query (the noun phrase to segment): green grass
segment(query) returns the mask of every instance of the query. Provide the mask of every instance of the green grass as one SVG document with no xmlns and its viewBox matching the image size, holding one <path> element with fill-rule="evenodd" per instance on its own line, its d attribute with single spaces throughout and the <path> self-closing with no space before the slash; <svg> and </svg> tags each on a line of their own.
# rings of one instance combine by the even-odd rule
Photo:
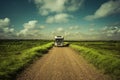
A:
<svg viewBox="0 0 120 80">
<path fill-rule="evenodd" d="M 120 47 L 120 46 L 118 46 L 120 44 L 110 42 L 111 43 L 107 42 L 76 42 L 72 44 L 69 46 L 80 52 L 81 55 L 91 63 L 95 65 L 96 67 L 100 69 L 105 73 L 110 75 L 113 79 L 114 80 L 119 80 L 120 78 L 120 60 L 119 56 L 120 58 L 120 54 L 118 48 L 119 47 Z M 113 47 L 115 48 L 112 47 L 116 45 L 117 44 L 117 47 Z M 107 46 L 107 48 L 103 48 L 103 47 Z M 112 44 L 112 46 L 109 45 Z M 90 45 L 93 44 L 95 45 Z M 101 46 L 102 45 L 104 46 Z"/>
<path fill-rule="evenodd" d="M 10 42 L 2 43 L 3 46 L 4 44 L 7 45 L 7 48 L 4 48 L 5 49 L 8 50 L 6 51 L 7 53 L 5 53 L 3 52 L 4 50 L 1 50 L 1 53 L 0 53 L 0 80 L 13 80 L 13 79 L 18 74 L 19 71 L 21 71 L 23 68 L 25 68 L 26 65 L 33 61 L 36 57 L 39 57 L 41 56 L 45 53 L 52 47 L 53 42 L 47 41 L 47 42 L 44 42 L 44 41 L 38 41 L 36 43 L 32 41 L 29 41 L 27 42 L 27 41 L 24 42 L 24 41 L 22 41 L 20 42 L 21 44 L 18 45 L 17 44 L 19 43 L 19 41 L 18 42 L 10 41 Z M 24 46 L 19 48 L 17 47 L 18 49 L 15 48 L 15 47 L 13 47 L 11 45 L 9 45 L 9 43 L 12 44 L 16 46 L 17 45 L 17 46 L 23 45 Z M 28 42 L 29 44 L 33 44 L 33 45 L 31 45 L 32 46 L 27 48 L 27 46 L 26 45 Z M 14 49 L 15 48 L 17 52 L 18 51 L 19 53 L 15 53 L 14 50 L 11 49 L 11 47 Z M 11 46 L 9 50 L 8 45 Z M 10 53 L 8 52 L 7 51 L 10 51 Z M 23 47 L 26 49 L 23 49 Z M 37 44 L 37 43 L 39 43 Z M 23 43 L 22 43 L 23 42 Z M 14 44 L 13 43 L 14 43 Z M 36 45 L 35 44 L 36 44 Z M 26 47 L 26 48 L 25 47 Z M 22 49 L 23 49 L 23 50 Z"/>
<path fill-rule="evenodd" d="M 98 42 L 100 41 L 93 42 L 95 41 L 90 41 L 86 42 L 85 41 L 81 42 L 72 42 L 72 44 L 74 44 L 86 47 L 96 49 L 98 52 L 99 50 L 99 53 L 106 55 L 104 54 L 108 55 L 107 54 L 114 56 L 116 56 L 116 58 L 120 58 L 120 42 L 118 41 L 106 41 Z"/>
<path fill-rule="evenodd" d="M 5 54 L 9 55 L 10 52 L 10 56 L 12 52 L 14 54 L 17 53 L 15 54 L 19 53 L 19 52 L 24 50 L 27 49 L 41 45 L 47 43 L 51 41 L 39 40 L 0 40 L 0 55 L 5 55 L 3 54 L 7 55 Z"/>
</svg>

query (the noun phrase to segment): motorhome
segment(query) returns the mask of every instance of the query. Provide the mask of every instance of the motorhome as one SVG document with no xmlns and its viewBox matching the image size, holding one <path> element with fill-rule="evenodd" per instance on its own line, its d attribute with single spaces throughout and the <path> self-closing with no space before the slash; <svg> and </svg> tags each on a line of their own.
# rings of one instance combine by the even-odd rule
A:
<svg viewBox="0 0 120 80">
<path fill-rule="evenodd" d="M 55 36 L 55 38 L 54 45 L 57 46 L 62 46 L 60 47 L 64 46 L 64 37 L 62 36 Z"/>
</svg>

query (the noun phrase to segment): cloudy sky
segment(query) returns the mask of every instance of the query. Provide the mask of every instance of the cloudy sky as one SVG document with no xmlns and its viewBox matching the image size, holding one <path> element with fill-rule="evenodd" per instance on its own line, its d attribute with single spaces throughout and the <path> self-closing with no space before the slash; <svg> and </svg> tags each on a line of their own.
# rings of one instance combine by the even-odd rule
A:
<svg viewBox="0 0 120 80">
<path fill-rule="evenodd" d="M 120 40 L 120 0 L 0 0 L 0 39 L 54 39 L 55 34 L 56 35 L 61 35 L 65 37 L 65 39 L 70 40 Z"/>
</svg>

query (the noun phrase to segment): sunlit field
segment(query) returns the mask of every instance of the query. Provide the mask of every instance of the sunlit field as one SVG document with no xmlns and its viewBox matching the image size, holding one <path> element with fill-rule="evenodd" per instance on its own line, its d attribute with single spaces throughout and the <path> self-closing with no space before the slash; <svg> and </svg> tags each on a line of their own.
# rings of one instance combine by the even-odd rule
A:
<svg viewBox="0 0 120 80">
<path fill-rule="evenodd" d="M 4 56 L 9 55 L 10 55 L 14 54 L 12 55 L 16 54 L 20 54 L 21 52 L 21 51 L 32 48 L 33 47 L 39 46 L 45 44 L 49 42 L 50 41 L 38 40 L 0 40 L 0 55 L 3 55 L 1 56 L 6 55 Z"/>
<path fill-rule="evenodd" d="M 1 40 L 0 43 L 0 79 L 7 80 L 5 79 L 10 79 L 20 71 L 29 63 L 37 57 L 39 57 L 43 55 L 43 53 L 45 53 L 52 45 L 51 41 L 41 40 Z"/>
<path fill-rule="evenodd" d="M 71 44 L 77 44 L 75 45 L 83 46 L 88 48 L 92 48 L 97 50 L 101 53 L 99 54 L 103 54 L 115 56 L 119 58 L 120 58 L 120 42 L 118 41 L 84 41 L 82 42 L 74 42 Z"/>
<path fill-rule="evenodd" d="M 15 79 L 16 75 L 20 72 L 28 65 L 39 57 L 43 56 L 44 53 L 48 53 L 47 52 L 53 45 L 53 41 L 43 40 L 0 40 L 0 79 L 5 80 L 10 80 Z M 65 47 L 67 47 L 66 45 L 74 49 L 87 60 L 87 61 L 91 63 L 97 68 L 102 71 L 106 74 L 110 75 L 113 79 L 117 80 L 120 79 L 120 45 L 120 41 L 65 41 L 64 43 Z"/>
<path fill-rule="evenodd" d="M 118 79 L 116 80 L 120 79 L 120 75 L 119 77 L 120 73 L 120 42 L 118 41 L 83 41 L 79 42 L 69 42 L 71 43 L 70 47 L 74 48 L 75 50 L 79 51 L 82 56 L 95 66 L 100 69 L 106 74 L 107 74 L 111 75 L 113 79 Z"/>
</svg>

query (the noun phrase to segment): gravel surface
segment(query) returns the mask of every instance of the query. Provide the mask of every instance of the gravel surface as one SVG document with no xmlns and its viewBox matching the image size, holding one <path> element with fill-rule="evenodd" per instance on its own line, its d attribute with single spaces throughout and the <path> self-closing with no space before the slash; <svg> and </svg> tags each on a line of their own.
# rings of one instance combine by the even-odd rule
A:
<svg viewBox="0 0 120 80">
<path fill-rule="evenodd" d="M 88 63 L 84 58 L 75 51 L 68 47 L 54 47 L 47 53 L 49 54 L 46 54 L 41 58 L 36 61 L 32 64 L 26 69 L 18 76 L 17 80 L 111 80 L 109 76 L 105 75 L 94 67 L 93 65 Z"/>
</svg>

